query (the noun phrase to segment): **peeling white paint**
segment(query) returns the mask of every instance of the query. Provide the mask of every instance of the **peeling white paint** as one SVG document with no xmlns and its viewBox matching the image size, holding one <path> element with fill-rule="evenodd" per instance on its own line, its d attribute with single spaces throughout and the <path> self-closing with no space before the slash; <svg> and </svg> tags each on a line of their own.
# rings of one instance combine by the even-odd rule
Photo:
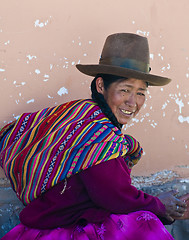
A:
<svg viewBox="0 0 189 240">
<path fill-rule="evenodd" d="M 163 103 L 162 110 L 166 108 L 167 107 L 167 103 L 165 103 L 164 105 Z"/>
<path fill-rule="evenodd" d="M 16 120 L 21 116 L 19 115 L 15 116 L 13 113 L 14 120 L 15 118 Z"/>
<path fill-rule="evenodd" d="M 150 59 L 154 60 L 152 59 L 154 59 L 154 54 L 150 54 Z"/>
<path fill-rule="evenodd" d="M 40 74 L 40 70 L 38 69 L 36 69 L 35 72 L 36 74 Z"/>
<path fill-rule="evenodd" d="M 57 95 L 63 96 L 61 95 L 68 94 L 68 90 L 64 87 L 63 87 L 59 89 L 57 93 L 59 94 Z"/>
<path fill-rule="evenodd" d="M 31 99 L 27 101 L 27 104 L 34 102 L 34 99 Z"/>
<path fill-rule="evenodd" d="M 52 99 L 55 98 L 49 95 L 47 95 L 49 99 L 50 98 Z"/>
<path fill-rule="evenodd" d="M 10 42 L 10 40 L 8 40 L 8 41 L 4 43 L 4 45 L 8 45 Z"/>
<path fill-rule="evenodd" d="M 136 33 L 140 35 L 141 34 L 145 36 L 149 36 L 149 32 L 144 31 L 140 30 L 137 30 Z"/>
<path fill-rule="evenodd" d="M 178 97 L 175 101 L 176 103 L 179 107 L 179 111 L 181 114 L 182 110 L 182 107 L 184 107 L 184 103 L 182 101 L 182 99 L 181 101 Z"/>
<path fill-rule="evenodd" d="M 41 22 L 39 21 L 41 20 L 37 19 L 34 24 L 35 27 L 37 27 L 41 28 L 47 26 L 47 25 L 49 22 L 49 20 L 44 21 L 46 22 Z M 51 16 L 50 17 L 51 19 Z"/>
<path fill-rule="evenodd" d="M 178 119 L 180 123 L 186 122 L 189 123 L 189 115 L 188 117 L 184 117 L 181 115 L 179 115 Z"/>
<path fill-rule="evenodd" d="M 32 58 L 37 59 L 37 56 L 33 55 L 27 55 L 27 58 L 30 60 L 34 59 Z"/>
</svg>

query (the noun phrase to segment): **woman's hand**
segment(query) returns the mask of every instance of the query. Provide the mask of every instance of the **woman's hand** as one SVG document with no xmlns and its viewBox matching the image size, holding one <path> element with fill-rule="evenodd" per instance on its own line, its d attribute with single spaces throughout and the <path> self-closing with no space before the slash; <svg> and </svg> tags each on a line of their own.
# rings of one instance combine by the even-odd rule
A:
<svg viewBox="0 0 189 240">
<path fill-rule="evenodd" d="M 165 217 L 170 221 L 174 221 L 174 219 L 181 219 L 184 215 L 187 209 L 187 204 L 183 201 L 175 197 L 178 193 L 178 191 L 177 190 L 173 190 L 173 191 L 162 193 L 157 196 L 164 205 L 166 209 L 166 215 Z"/>
<path fill-rule="evenodd" d="M 180 200 L 185 202 L 187 206 L 187 209 L 182 217 L 177 217 L 174 219 L 181 219 L 179 220 L 185 219 L 189 219 L 189 193 L 185 195 L 184 195 L 179 198 Z"/>
</svg>

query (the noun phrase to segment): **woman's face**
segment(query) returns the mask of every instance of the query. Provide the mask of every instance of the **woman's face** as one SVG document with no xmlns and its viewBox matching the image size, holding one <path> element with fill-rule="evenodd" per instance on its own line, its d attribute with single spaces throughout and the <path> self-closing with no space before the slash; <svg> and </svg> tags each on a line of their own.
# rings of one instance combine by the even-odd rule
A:
<svg viewBox="0 0 189 240">
<path fill-rule="evenodd" d="M 98 81 L 102 84 L 100 89 L 97 87 L 97 91 L 103 93 L 104 97 L 117 119 L 120 124 L 126 124 L 134 117 L 135 117 L 143 105 L 145 101 L 145 98 L 147 87 L 146 83 L 142 80 L 140 80 L 132 78 L 115 82 L 110 85 L 106 91 L 104 87 L 102 78 L 99 78 L 102 80 L 97 80 L 97 85 L 98 87 Z"/>
</svg>

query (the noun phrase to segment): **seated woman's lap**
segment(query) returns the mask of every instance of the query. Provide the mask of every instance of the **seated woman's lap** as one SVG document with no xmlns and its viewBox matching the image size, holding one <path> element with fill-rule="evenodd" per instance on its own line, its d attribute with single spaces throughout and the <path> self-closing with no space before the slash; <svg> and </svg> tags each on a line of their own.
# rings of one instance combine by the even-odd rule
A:
<svg viewBox="0 0 189 240">
<path fill-rule="evenodd" d="M 78 225 L 70 228 L 59 228 L 50 230 L 46 230 L 32 229 L 20 224 L 13 229 L 2 238 L 2 240 L 38 240 L 36 239 L 43 240 L 63 240 L 61 239 L 68 240 L 125 240 L 173 240 L 172 236 L 168 232 L 157 216 L 150 212 L 146 211 L 137 211 L 126 215 L 112 214 L 108 217 L 106 219 L 104 222 L 96 224 L 92 223 L 88 223 L 86 226 L 82 226 Z"/>
</svg>

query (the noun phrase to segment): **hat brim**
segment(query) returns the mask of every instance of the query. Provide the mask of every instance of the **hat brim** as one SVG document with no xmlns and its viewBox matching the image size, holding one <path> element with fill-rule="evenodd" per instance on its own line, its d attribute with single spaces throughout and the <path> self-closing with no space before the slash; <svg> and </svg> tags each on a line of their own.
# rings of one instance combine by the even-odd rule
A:
<svg viewBox="0 0 189 240">
<path fill-rule="evenodd" d="M 167 84 L 171 81 L 171 79 L 164 77 L 159 76 L 151 74 L 145 73 L 131 69 L 121 67 L 106 65 L 101 64 L 97 65 L 89 65 L 77 64 L 76 66 L 79 71 L 85 74 L 90 76 L 94 76 L 94 77 L 98 74 L 109 74 L 122 77 L 129 78 L 134 78 L 138 79 L 143 80 L 149 83 L 150 86 L 163 86 Z"/>
</svg>

